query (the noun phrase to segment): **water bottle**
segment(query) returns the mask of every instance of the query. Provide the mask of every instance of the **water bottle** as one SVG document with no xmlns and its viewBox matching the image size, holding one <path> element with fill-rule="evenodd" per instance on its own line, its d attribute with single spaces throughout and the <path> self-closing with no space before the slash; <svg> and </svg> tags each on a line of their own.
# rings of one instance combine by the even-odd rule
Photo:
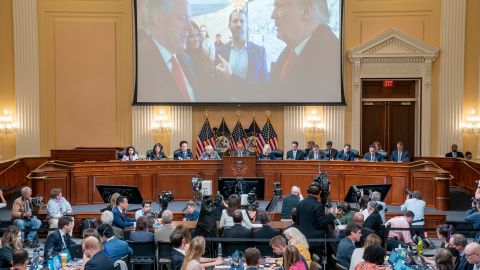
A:
<svg viewBox="0 0 480 270">
<path fill-rule="evenodd" d="M 418 238 L 417 247 L 417 252 L 418 256 L 423 256 L 423 242 L 421 237 Z"/>
<path fill-rule="evenodd" d="M 220 242 L 218 245 L 217 251 L 217 255 L 218 257 L 222 257 L 222 246 Z"/>
</svg>

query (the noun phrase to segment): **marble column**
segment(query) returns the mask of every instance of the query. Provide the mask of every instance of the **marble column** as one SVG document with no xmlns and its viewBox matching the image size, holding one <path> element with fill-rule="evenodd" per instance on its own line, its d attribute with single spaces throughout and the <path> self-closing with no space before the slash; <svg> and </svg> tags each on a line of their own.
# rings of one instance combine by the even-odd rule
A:
<svg viewBox="0 0 480 270">
<path fill-rule="evenodd" d="M 190 148 L 193 148 L 194 141 L 192 141 L 193 136 L 192 127 L 192 106 L 171 106 L 172 124 L 172 132 L 170 137 L 170 141 L 171 157 L 173 157 L 173 152 L 179 148 L 179 141 L 185 140 L 189 142 Z"/>
<path fill-rule="evenodd" d="M 290 147 L 292 141 L 298 141 L 300 149 L 303 149 L 306 144 L 306 135 L 304 129 L 304 123 L 306 116 L 306 106 L 285 106 L 284 109 L 284 151 L 286 157 L 286 151 L 288 151 Z"/>
<path fill-rule="evenodd" d="M 38 29 L 37 0 L 13 0 L 13 20 L 14 42 L 15 78 L 16 114 L 17 123 L 16 140 L 16 157 L 36 156 L 40 156 L 40 131 L 39 116 L 40 112 L 39 101 L 39 72 Z"/>
<path fill-rule="evenodd" d="M 152 148 L 153 144 L 155 143 L 154 138 L 152 131 L 152 126 L 154 114 L 154 106 L 132 106 L 132 144 L 137 150 L 140 158 L 145 158 L 147 150 Z"/>
</svg>

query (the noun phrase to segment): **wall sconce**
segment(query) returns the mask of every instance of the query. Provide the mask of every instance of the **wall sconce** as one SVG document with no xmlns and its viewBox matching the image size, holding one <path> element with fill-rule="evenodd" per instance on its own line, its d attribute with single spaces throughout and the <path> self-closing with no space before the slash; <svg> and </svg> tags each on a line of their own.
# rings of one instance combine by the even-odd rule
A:
<svg viewBox="0 0 480 270">
<path fill-rule="evenodd" d="M 152 130 L 154 135 L 162 135 L 166 133 L 170 133 L 172 129 L 172 124 L 169 118 L 162 109 L 159 115 L 154 116 L 154 122 L 152 126 Z"/>
<path fill-rule="evenodd" d="M 316 135 L 322 132 L 324 128 L 324 124 L 320 117 L 315 113 L 309 116 L 308 116 L 304 124 L 304 127 L 305 131 Z"/>
<path fill-rule="evenodd" d="M 476 115 L 469 115 L 471 116 L 467 116 L 466 121 L 461 124 L 461 130 L 463 134 L 470 135 L 479 135 L 480 133 L 480 116 Z"/>
<path fill-rule="evenodd" d="M 3 110 L 3 115 L 0 115 L 0 137 L 6 137 L 15 133 L 16 128 L 16 124 L 14 121 L 12 116 L 10 115 L 8 110 L 6 109 Z"/>
</svg>

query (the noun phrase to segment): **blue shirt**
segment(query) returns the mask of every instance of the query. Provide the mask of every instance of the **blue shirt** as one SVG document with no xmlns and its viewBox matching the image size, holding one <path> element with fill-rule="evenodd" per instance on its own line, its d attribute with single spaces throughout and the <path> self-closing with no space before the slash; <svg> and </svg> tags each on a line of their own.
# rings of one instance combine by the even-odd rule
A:
<svg viewBox="0 0 480 270">
<path fill-rule="evenodd" d="M 472 208 L 468 210 L 465 216 L 465 221 L 472 223 L 473 228 L 476 229 L 480 228 L 480 212 L 476 211 L 477 210 Z M 475 241 L 476 241 L 480 240 L 480 231 L 477 231 L 475 234 Z"/>
<path fill-rule="evenodd" d="M 418 221 L 420 220 L 424 220 L 424 215 L 425 205 L 426 205 L 425 201 L 414 198 L 410 199 L 407 199 L 403 205 L 401 207 L 401 211 L 405 212 L 406 211 L 411 211 L 413 212 L 415 216 L 413 220 L 412 225 L 424 225 L 424 221 Z M 419 222 L 414 222 L 417 221 Z"/>
<path fill-rule="evenodd" d="M 234 74 L 244 79 L 247 79 L 248 69 L 248 51 L 246 45 L 245 46 L 238 50 L 232 46 L 230 54 L 229 63 L 229 65 L 232 71 L 232 74 Z"/>
<path fill-rule="evenodd" d="M 55 218 L 59 218 L 63 216 L 64 214 L 68 212 L 72 212 L 72 208 L 70 204 L 65 198 L 61 197 L 61 199 L 57 201 L 57 200 L 52 198 L 48 201 L 47 206 L 47 210 L 48 216 Z"/>
<path fill-rule="evenodd" d="M 193 210 L 195 211 L 191 214 L 187 212 L 185 215 L 186 220 L 189 221 L 197 221 L 199 217 L 199 211 L 197 210 Z"/>
</svg>

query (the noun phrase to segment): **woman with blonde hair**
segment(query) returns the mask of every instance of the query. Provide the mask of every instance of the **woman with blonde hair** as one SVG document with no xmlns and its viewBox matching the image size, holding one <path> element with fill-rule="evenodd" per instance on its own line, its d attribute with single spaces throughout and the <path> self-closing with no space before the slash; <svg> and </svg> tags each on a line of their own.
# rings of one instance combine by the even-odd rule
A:
<svg viewBox="0 0 480 270">
<path fill-rule="evenodd" d="M 381 246 L 382 242 L 381 238 L 376 234 L 372 233 L 367 236 L 363 245 L 361 248 L 357 248 L 353 251 L 350 263 L 350 270 L 354 270 L 356 265 L 364 261 L 363 258 L 364 252 L 367 247 L 372 246 Z"/>
<path fill-rule="evenodd" d="M 296 247 L 292 245 L 288 245 L 285 250 L 285 252 L 283 256 L 283 269 L 288 270 L 305 270 L 307 269 L 305 264 L 301 259 L 300 253 Z"/>
<path fill-rule="evenodd" d="M 295 246 L 299 253 L 304 257 L 307 264 L 310 268 L 311 262 L 311 256 L 309 250 L 309 245 L 307 241 L 305 236 L 303 235 L 301 231 L 294 227 L 290 227 L 284 231 L 284 235 L 287 240 L 289 245 Z"/>
<path fill-rule="evenodd" d="M 200 236 L 196 236 L 198 237 L 193 238 L 186 252 L 184 261 L 182 265 L 181 270 L 202 270 L 202 267 L 200 263 L 201 258 L 205 251 L 205 245 L 206 245 L 204 237 Z"/>
</svg>

